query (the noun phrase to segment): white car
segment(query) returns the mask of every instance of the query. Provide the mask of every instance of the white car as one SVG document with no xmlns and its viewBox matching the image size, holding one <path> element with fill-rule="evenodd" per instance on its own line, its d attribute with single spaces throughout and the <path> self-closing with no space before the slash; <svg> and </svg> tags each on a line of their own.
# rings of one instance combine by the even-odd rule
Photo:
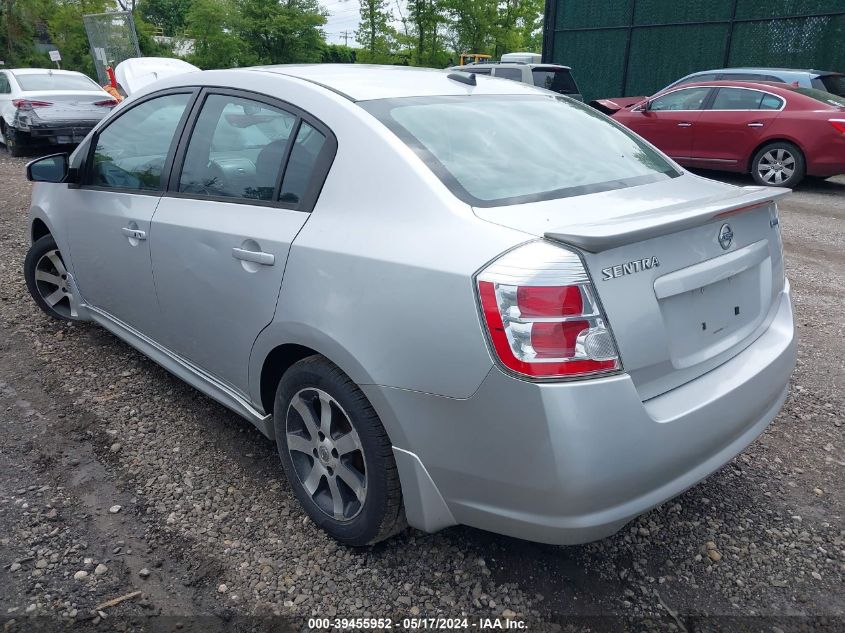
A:
<svg viewBox="0 0 845 633">
<path fill-rule="evenodd" d="M 117 101 L 90 78 L 80 72 L 45 69 L 12 69 L 0 71 L 0 140 L 12 156 L 20 156 L 27 147 L 74 144 L 81 142 L 92 128 L 116 105 Z"/>
<path fill-rule="evenodd" d="M 125 96 L 129 96 L 157 80 L 185 73 L 199 71 L 199 68 L 180 59 L 153 57 L 128 58 L 115 66 L 115 75 L 119 90 Z"/>
</svg>

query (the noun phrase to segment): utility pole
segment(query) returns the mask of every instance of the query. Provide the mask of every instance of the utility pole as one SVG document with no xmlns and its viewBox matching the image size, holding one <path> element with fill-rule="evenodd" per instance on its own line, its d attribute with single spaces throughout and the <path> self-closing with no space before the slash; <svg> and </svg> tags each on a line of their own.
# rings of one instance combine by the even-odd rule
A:
<svg viewBox="0 0 845 633">
<path fill-rule="evenodd" d="M 344 30 L 341 34 L 343 36 L 344 40 L 344 46 L 348 46 L 349 31 L 348 30 Z"/>
</svg>

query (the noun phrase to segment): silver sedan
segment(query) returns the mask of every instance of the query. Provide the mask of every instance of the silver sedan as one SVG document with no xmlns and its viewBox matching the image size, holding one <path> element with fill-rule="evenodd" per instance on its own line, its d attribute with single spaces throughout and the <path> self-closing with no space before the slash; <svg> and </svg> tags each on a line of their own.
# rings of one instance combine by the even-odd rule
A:
<svg viewBox="0 0 845 633">
<path fill-rule="evenodd" d="M 721 184 L 688 173 L 644 140 L 579 102 L 520 83 L 459 73 L 356 65 L 268 67 L 193 73 L 159 81 L 119 105 L 72 154 L 47 157 L 27 166 L 34 187 L 30 215 L 32 243 L 24 268 L 28 286 L 37 305 L 54 318 L 93 321 L 250 421 L 275 442 L 291 486 L 308 516 L 340 542 L 360 546 L 387 538 L 408 524 L 428 532 L 459 524 L 549 543 L 579 543 L 609 535 L 637 515 L 685 490 L 732 459 L 765 429 L 784 402 L 796 352 L 788 282 L 785 278 L 776 199 L 786 192 Z"/>
</svg>

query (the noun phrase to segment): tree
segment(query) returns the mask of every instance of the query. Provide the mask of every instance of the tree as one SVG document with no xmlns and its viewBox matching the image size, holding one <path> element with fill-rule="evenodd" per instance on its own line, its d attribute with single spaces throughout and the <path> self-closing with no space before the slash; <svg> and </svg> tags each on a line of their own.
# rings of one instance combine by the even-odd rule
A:
<svg viewBox="0 0 845 633">
<path fill-rule="evenodd" d="M 111 8 L 112 3 L 107 0 L 52 0 L 47 19 L 48 30 L 52 43 L 57 46 L 61 54 L 63 68 L 76 70 L 87 74 L 92 77 L 97 77 L 93 60 L 91 56 L 89 42 L 84 26 L 82 16 L 86 14 L 101 13 L 105 11 L 107 7 Z"/>
<path fill-rule="evenodd" d="M 242 43 L 233 30 L 237 18 L 234 7 L 229 0 L 193 0 L 190 8 L 186 15 L 186 31 L 189 37 L 194 38 L 194 53 L 189 60 L 202 69 L 228 68 L 238 65 L 243 47 Z"/>
<path fill-rule="evenodd" d="M 395 41 L 395 31 L 390 25 L 393 19 L 393 15 L 389 7 L 389 0 L 360 0 L 360 8 L 361 22 L 356 32 L 356 38 L 362 48 L 361 61 L 369 63 L 387 63 L 393 61 L 393 45 Z"/>
<path fill-rule="evenodd" d="M 254 63 L 269 64 L 312 62 L 320 62 L 324 38 L 321 28 L 326 23 L 326 15 L 317 0 L 235 0 L 240 16 L 238 21 L 237 30 L 250 56 Z"/>
<path fill-rule="evenodd" d="M 192 0 L 140 0 L 137 8 L 138 12 L 144 20 L 160 28 L 166 36 L 178 36 L 183 34 L 187 24 L 188 13 L 192 4 Z"/>
<path fill-rule="evenodd" d="M 497 4 L 489 0 L 444 0 L 444 6 L 445 10 L 450 19 L 449 23 L 452 45 L 457 56 L 463 53 L 486 53 L 492 50 L 494 39 L 494 29 L 497 19 Z"/>
</svg>

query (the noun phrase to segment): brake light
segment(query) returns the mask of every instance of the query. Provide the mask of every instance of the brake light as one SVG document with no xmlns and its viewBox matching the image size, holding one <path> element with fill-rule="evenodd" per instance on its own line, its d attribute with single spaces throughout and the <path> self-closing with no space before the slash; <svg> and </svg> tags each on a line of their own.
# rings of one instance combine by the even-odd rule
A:
<svg viewBox="0 0 845 633">
<path fill-rule="evenodd" d="M 40 107 L 45 107 L 54 105 L 50 102 L 36 100 L 22 99 L 13 99 L 12 102 L 13 106 L 18 109 L 28 109 Z"/>
<path fill-rule="evenodd" d="M 616 346 L 595 295 L 594 289 L 579 256 L 572 251 L 545 241 L 535 241 L 509 251 L 477 275 L 477 289 L 489 340 L 498 359 L 507 369 L 522 375 L 538 378 L 584 377 L 619 369 L 621 365 Z"/>
<path fill-rule="evenodd" d="M 829 121 L 832 126 L 839 132 L 845 134 L 845 119 L 830 119 Z"/>
<path fill-rule="evenodd" d="M 100 101 L 96 102 L 92 105 L 98 106 L 107 107 L 113 107 L 119 104 L 116 99 L 107 99 Z"/>
</svg>

